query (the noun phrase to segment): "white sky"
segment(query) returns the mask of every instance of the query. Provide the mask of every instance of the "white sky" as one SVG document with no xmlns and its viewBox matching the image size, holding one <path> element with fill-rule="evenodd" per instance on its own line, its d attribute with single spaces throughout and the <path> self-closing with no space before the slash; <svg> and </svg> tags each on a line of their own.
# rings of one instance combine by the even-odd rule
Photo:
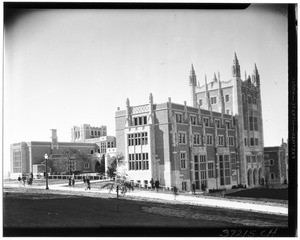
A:
<svg viewBox="0 0 300 240">
<path fill-rule="evenodd" d="M 50 141 L 50 129 L 57 129 L 59 141 L 71 141 L 71 126 L 87 123 L 93 126 L 107 125 L 109 135 L 115 135 L 115 112 L 117 108 L 125 109 L 125 101 L 128 96 L 132 105 L 140 105 L 148 102 L 149 93 L 152 92 L 155 103 L 166 102 L 170 96 L 175 103 L 190 103 L 189 84 L 188 80 L 191 62 L 193 63 L 200 85 L 204 83 L 204 74 L 208 75 L 208 81 L 212 80 L 214 72 L 220 71 L 221 80 L 229 80 L 231 76 L 231 68 L 235 51 L 241 66 L 241 76 L 245 71 L 250 75 L 256 62 L 261 78 L 265 146 L 281 145 L 281 138 L 287 139 L 288 133 L 287 14 L 284 7 L 267 5 L 255 5 L 246 10 L 68 10 L 44 10 L 24 11 L 9 22 L 4 22 L 4 164 L 9 165 L 9 144 L 22 141 Z"/>
</svg>

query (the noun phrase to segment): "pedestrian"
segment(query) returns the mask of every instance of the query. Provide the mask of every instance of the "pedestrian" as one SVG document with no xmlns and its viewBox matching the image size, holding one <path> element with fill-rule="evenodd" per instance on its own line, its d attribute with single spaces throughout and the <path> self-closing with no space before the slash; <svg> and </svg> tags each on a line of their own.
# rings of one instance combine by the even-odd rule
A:
<svg viewBox="0 0 300 240">
<path fill-rule="evenodd" d="M 159 186 L 159 181 L 157 179 L 155 182 L 155 186 L 156 192 L 158 192 Z"/>
<path fill-rule="evenodd" d="M 25 186 L 26 178 L 25 174 L 22 178 L 23 184 L 23 186 Z"/>
<path fill-rule="evenodd" d="M 90 178 L 86 179 L 87 186 L 87 190 L 88 190 L 92 189 L 90 187 L 90 179 L 88 179 Z"/>
<path fill-rule="evenodd" d="M 83 178 L 83 182 L 86 183 L 86 179 L 84 175 Z"/>
<path fill-rule="evenodd" d="M 19 184 L 20 187 L 22 185 L 21 181 L 22 179 L 20 175 L 19 176 L 18 178 Z"/>
<path fill-rule="evenodd" d="M 72 181 L 72 186 L 76 185 L 75 184 L 75 178 L 73 176 Z"/>
<path fill-rule="evenodd" d="M 174 196 L 174 200 L 176 200 L 176 197 L 178 193 L 177 187 L 175 185 L 173 188 Z"/>
<path fill-rule="evenodd" d="M 68 178 L 69 182 L 69 186 L 71 187 L 71 183 L 72 181 L 71 177 Z"/>
<path fill-rule="evenodd" d="M 192 189 L 194 195 L 195 193 L 195 188 L 196 190 L 195 182 L 192 183 Z"/>
<path fill-rule="evenodd" d="M 151 190 L 155 189 L 154 188 L 154 181 L 152 177 L 150 181 L 151 185 Z"/>
</svg>

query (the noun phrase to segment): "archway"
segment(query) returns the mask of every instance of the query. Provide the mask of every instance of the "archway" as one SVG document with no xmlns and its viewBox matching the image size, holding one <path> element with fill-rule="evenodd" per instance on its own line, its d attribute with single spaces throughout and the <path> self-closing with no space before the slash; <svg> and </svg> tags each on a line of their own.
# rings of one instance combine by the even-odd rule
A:
<svg viewBox="0 0 300 240">
<path fill-rule="evenodd" d="M 263 176 L 262 172 L 262 168 L 260 166 L 258 173 L 258 175 L 259 183 L 262 184 L 262 180 Z"/>
<path fill-rule="evenodd" d="M 258 173 L 256 172 L 258 172 L 256 168 L 253 170 L 253 185 L 258 185 Z"/>
<path fill-rule="evenodd" d="M 247 173 L 248 185 L 249 186 L 253 185 L 252 184 L 252 171 L 250 168 Z"/>
</svg>

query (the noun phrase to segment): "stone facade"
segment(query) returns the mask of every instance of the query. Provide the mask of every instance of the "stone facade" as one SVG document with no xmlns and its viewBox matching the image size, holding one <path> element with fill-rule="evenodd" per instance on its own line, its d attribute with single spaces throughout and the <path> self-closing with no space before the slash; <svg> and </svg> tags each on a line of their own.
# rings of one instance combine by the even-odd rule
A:
<svg viewBox="0 0 300 240">
<path fill-rule="evenodd" d="M 71 130 L 71 141 L 74 142 L 86 142 L 86 140 L 91 139 L 98 138 L 102 136 L 106 136 L 107 134 L 107 127 L 105 126 L 97 127 L 93 127 L 88 124 L 83 124 L 80 126 L 73 126 Z"/>
<path fill-rule="evenodd" d="M 195 92 L 194 100 L 191 102 L 192 106 L 223 113 L 232 114 L 237 121 L 238 156 L 240 168 L 239 176 L 241 184 L 249 186 L 259 185 L 260 180 L 265 176 L 263 154 L 264 141 L 263 138 L 263 126 L 261 101 L 260 76 L 256 65 L 255 63 L 253 74 L 247 76 L 245 72 L 245 79 L 242 79 L 241 75 L 239 61 L 235 53 L 232 68 L 232 78 L 226 81 L 221 81 L 220 74 L 218 72 L 218 79 L 214 73 L 213 80 L 207 84 L 207 78 L 205 75 L 205 84 L 201 86 L 196 85 L 196 81 L 190 82 L 191 92 Z M 192 68 L 190 79 L 196 79 L 195 70 Z"/>
<path fill-rule="evenodd" d="M 284 143 L 282 139 L 282 145 L 280 146 L 268 147 L 264 147 L 264 156 L 266 167 L 268 173 L 267 177 L 268 177 L 267 181 L 271 184 L 277 184 L 288 183 L 288 148 L 287 143 Z"/>
<path fill-rule="evenodd" d="M 203 187 L 210 188 L 229 188 L 234 185 L 238 185 L 238 178 L 239 166 L 237 162 L 236 130 L 237 128 L 235 118 L 231 115 L 209 111 L 198 108 L 172 103 L 170 98 L 168 102 L 154 105 L 152 95 L 150 96 L 148 104 L 140 106 L 130 106 L 128 98 L 127 103 L 126 111 L 121 110 L 116 112 L 116 123 L 117 151 L 123 153 L 125 157 L 125 163 L 127 167 L 127 173 L 130 179 L 143 185 L 149 184 L 150 180 L 159 180 L 161 185 L 170 188 L 176 186 L 178 189 L 190 191 L 192 182 L 195 182 L 197 191 Z"/>
<path fill-rule="evenodd" d="M 85 173 L 95 172 L 97 165 L 99 165 L 102 158 L 104 157 L 106 162 L 111 157 L 116 155 L 116 138 L 113 136 L 104 136 L 97 138 L 86 139 L 85 142 L 58 142 L 56 130 L 52 128 L 51 133 L 52 142 L 42 142 L 36 141 L 16 143 L 11 145 L 11 178 L 16 178 L 21 174 L 34 172 L 34 166 L 40 165 L 44 165 L 45 163 L 44 155 L 47 154 L 49 156 L 48 165 L 51 169 L 51 173 L 64 173 L 69 171 L 71 166 L 73 171 L 77 171 Z M 77 151 L 79 153 L 84 155 L 86 160 L 82 158 L 72 156 L 69 160 L 66 156 L 67 152 Z M 41 167 L 35 167 L 35 169 L 41 169 Z M 68 163 L 69 161 L 73 163 Z"/>
</svg>

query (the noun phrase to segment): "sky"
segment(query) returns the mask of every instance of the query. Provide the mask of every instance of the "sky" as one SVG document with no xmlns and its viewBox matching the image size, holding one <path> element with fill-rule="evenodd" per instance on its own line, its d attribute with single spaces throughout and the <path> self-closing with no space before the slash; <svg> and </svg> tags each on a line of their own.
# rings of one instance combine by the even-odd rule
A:
<svg viewBox="0 0 300 240">
<path fill-rule="evenodd" d="M 207 74 L 208 82 L 212 81 L 214 73 L 220 71 L 221 80 L 225 81 L 231 79 L 231 69 L 235 51 L 239 60 L 242 76 L 253 73 L 255 62 L 260 73 L 265 146 L 279 146 L 282 138 L 287 139 L 288 135 L 288 74 L 287 11 L 283 5 L 271 5 L 255 4 L 244 10 L 105 10 L 64 9 L 28 10 L 16 11 L 4 20 L 4 124 L 3 134 L 4 172 L 9 164 L 10 144 L 23 141 L 50 141 L 50 129 L 57 129 L 58 141 L 71 141 L 71 127 L 83 124 L 94 126 L 107 125 L 109 135 L 115 135 L 115 112 L 118 107 L 125 109 L 126 97 L 132 106 L 146 104 L 151 91 L 155 103 L 167 102 L 169 97 L 176 103 L 183 104 L 185 100 L 190 105 L 189 74 L 192 62 L 201 86 L 204 82 L 204 75 Z"/>
</svg>

